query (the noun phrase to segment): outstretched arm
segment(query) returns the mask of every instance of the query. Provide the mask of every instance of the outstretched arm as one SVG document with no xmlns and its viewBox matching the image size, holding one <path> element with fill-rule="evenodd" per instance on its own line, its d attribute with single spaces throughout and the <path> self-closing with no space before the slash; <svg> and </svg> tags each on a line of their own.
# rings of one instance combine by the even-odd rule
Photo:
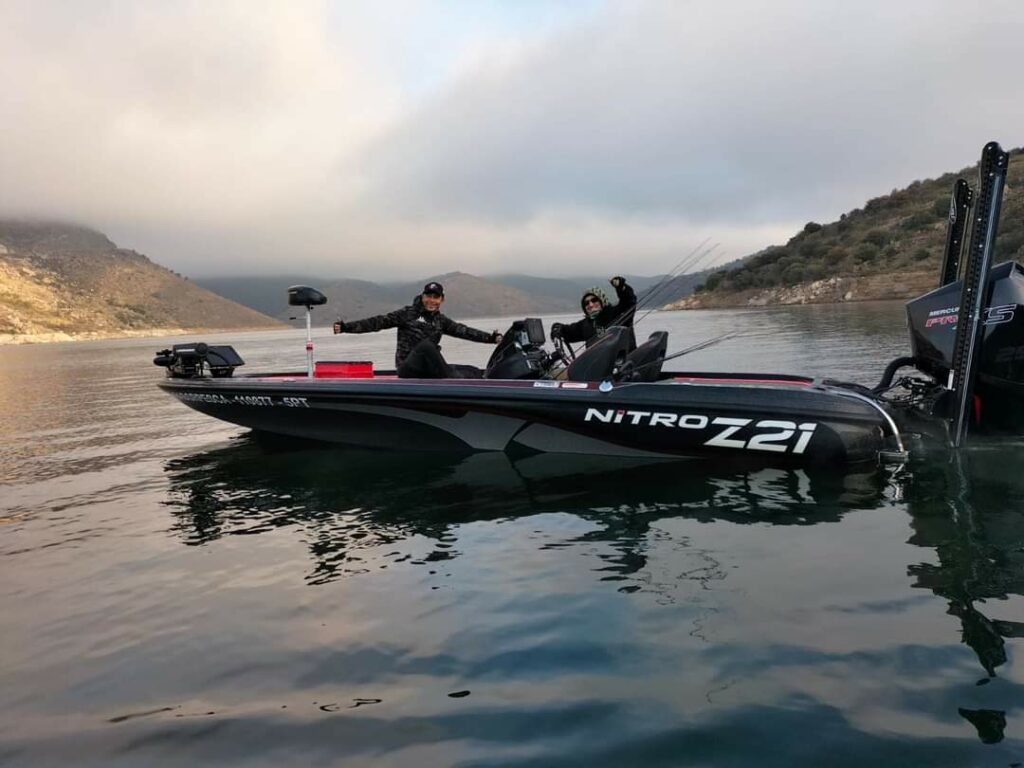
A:
<svg viewBox="0 0 1024 768">
<path fill-rule="evenodd" d="M 495 343 L 501 338 L 501 334 L 494 332 L 487 332 L 467 326 L 452 320 L 446 316 L 442 316 L 441 327 L 443 333 L 454 337 L 476 342 L 485 343 Z"/>
<path fill-rule="evenodd" d="M 389 313 L 353 321 L 337 321 L 334 325 L 334 333 L 369 333 L 400 326 L 404 324 L 405 311 L 401 309 Z"/>
<path fill-rule="evenodd" d="M 574 343 L 586 341 L 588 337 L 588 331 L 592 331 L 593 326 L 587 319 L 583 319 L 574 323 L 568 324 L 555 323 L 552 327 L 552 333 L 555 334 L 555 326 L 558 326 L 558 335 L 565 341 L 569 343 Z"/>
</svg>

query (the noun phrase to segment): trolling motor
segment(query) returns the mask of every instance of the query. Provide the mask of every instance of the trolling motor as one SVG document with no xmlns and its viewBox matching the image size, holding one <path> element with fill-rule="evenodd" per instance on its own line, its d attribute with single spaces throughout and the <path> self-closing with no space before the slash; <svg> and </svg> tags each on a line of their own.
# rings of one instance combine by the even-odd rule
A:
<svg viewBox="0 0 1024 768">
<path fill-rule="evenodd" d="M 307 286 L 292 286 L 287 289 L 288 297 L 288 305 L 293 306 L 306 306 L 306 342 L 307 364 L 307 376 L 311 378 L 314 376 L 313 345 L 311 330 L 311 319 L 312 307 L 327 304 L 327 297 L 319 291 Z"/>
<path fill-rule="evenodd" d="M 174 345 L 172 348 L 159 350 L 153 361 L 155 365 L 166 368 L 168 377 L 175 378 L 201 378 L 207 368 L 213 378 L 223 378 L 230 377 L 236 367 L 244 365 L 244 361 L 230 345 L 210 345 L 200 342 Z"/>
</svg>

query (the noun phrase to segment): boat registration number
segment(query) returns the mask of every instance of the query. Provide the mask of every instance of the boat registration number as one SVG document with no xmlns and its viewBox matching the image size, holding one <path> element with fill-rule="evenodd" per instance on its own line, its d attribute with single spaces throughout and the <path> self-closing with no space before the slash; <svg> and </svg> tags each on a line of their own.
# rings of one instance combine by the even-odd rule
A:
<svg viewBox="0 0 1024 768">
<path fill-rule="evenodd" d="M 278 397 L 262 395 L 226 395 L 214 393 L 177 392 L 173 395 L 184 402 L 192 402 L 231 405 L 241 405 L 263 407 L 277 407 L 310 408 L 306 397 Z"/>
</svg>

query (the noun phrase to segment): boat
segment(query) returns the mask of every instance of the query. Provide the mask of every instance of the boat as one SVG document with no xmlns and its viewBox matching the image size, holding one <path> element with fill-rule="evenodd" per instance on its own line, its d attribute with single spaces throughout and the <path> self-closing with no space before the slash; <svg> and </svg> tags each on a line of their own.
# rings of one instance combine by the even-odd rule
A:
<svg viewBox="0 0 1024 768">
<path fill-rule="evenodd" d="M 235 375 L 244 362 L 231 345 L 180 344 L 160 352 L 154 361 L 168 372 L 158 386 L 198 412 L 261 432 L 365 448 L 459 452 L 491 451 L 584 454 L 627 457 L 724 457 L 803 466 L 830 466 L 907 461 L 910 441 L 923 437 L 959 447 L 968 434 L 1019 428 L 1024 424 L 1024 267 L 1014 261 L 990 267 L 1008 156 L 992 141 L 983 151 L 977 200 L 963 179 L 955 185 L 939 288 L 907 304 L 912 354 L 893 361 L 876 387 L 784 374 L 665 371 L 664 363 L 683 353 L 667 354 L 667 334 L 661 330 L 630 352 L 628 328 L 613 328 L 578 356 L 557 339 L 549 351 L 541 319 L 515 320 L 477 378 L 407 379 L 363 361 L 313 361 L 311 311 L 328 299 L 309 286 L 289 287 L 289 305 L 306 307 L 307 370 Z M 960 265 L 968 221 L 973 222 L 962 270 Z"/>
</svg>

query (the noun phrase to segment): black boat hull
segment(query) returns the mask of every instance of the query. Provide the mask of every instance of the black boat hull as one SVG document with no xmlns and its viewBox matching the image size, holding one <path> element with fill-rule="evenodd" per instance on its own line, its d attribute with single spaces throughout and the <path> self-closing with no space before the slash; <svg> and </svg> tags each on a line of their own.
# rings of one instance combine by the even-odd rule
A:
<svg viewBox="0 0 1024 768">
<path fill-rule="evenodd" d="M 735 374 L 724 378 L 697 374 L 650 383 L 605 384 L 561 381 L 414 380 L 383 378 L 328 380 L 291 376 L 167 379 L 159 386 L 195 410 L 254 430 L 366 448 L 455 452 L 528 450 L 542 452 L 628 456 L 741 456 L 795 465 L 830 465 L 877 461 L 880 452 L 904 450 L 896 427 L 880 405 L 855 392 L 792 377 L 749 380 Z"/>
</svg>

